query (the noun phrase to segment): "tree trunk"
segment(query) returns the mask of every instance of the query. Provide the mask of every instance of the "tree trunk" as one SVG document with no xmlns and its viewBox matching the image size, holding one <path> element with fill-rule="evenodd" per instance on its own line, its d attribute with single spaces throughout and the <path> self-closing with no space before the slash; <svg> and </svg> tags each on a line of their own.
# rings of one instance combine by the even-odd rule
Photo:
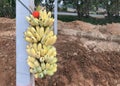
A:
<svg viewBox="0 0 120 86">
<path fill-rule="evenodd" d="M 81 15 L 80 14 L 80 8 L 78 2 L 78 0 L 76 2 L 77 7 L 76 8 L 78 17 L 79 19 Z"/>
<path fill-rule="evenodd" d="M 118 17 L 119 15 L 119 2 L 120 1 L 116 0 L 116 5 L 115 3 L 116 7 L 115 16 Z"/>
<path fill-rule="evenodd" d="M 81 15 L 80 11 L 77 11 L 78 17 L 79 19 L 81 16 Z"/>
<path fill-rule="evenodd" d="M 85 5 L 86 9 L 86 17 L 89 17 L 89 12 L 90 8 L 89 10 L 90 6 L 90 0 L 86 0 L 86 7 Z"/>
<path fill-rule="evenodd" d="M 109 18 L 111 16 L 110 11 L 110 7 L 107 2 L 106 6 L 107 14 Z"/>
</svg>

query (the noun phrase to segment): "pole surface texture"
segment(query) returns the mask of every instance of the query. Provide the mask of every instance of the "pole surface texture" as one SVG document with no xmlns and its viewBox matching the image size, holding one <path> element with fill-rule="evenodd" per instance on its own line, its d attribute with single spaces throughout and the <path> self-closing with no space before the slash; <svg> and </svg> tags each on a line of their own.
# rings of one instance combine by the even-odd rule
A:
<svg viewBox="0 0 120 86">
<path fill-rule="evenodd" d="M 54 25 L 54 32 L 57 36 L 57 14 L 58 8 L 57 10 L 58 4 L 58 0 L 55 0 L 54 9 L 54 20 L 55 18 Z"/>
<path fill-rule="evenodd" d="M 26 16 L 29 16 L 30 14 L 28 10 L 18 1 L 20 0 L 16 0 L 16 86 L 35 86 L 34 81 L 34 79 L 32 75 L 30 74 L 28 65 L 27 64 L 27 59 L 28 55 L 27 57 L 26 47 L 27 43 L 24 39 L 24 33 L 29 25 L 28 24 L 26 20 Z M 21 2 L 23 2 L 26 7 L 27 5 L 28 9 L 31 5 L 33 8 L 34 4 L 34 0 L 21 0 Z"/>
</svg>

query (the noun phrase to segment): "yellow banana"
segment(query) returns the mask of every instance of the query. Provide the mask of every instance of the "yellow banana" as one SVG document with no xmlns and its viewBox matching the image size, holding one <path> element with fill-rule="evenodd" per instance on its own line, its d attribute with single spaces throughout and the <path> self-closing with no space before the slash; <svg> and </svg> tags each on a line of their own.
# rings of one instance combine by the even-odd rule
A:
<svg viewBox="0 0 120 86">
<path fill-rule="evenodd" d="M 50 68 L 50 64 L 48 63 L 46 63 L 46 69 L 49 69 Z"/>
<path fill-rule="evenodd" d="M 33 57 L 28 56 L 27 62 L 28 61 L 29 61 L 33 63 L 35 62 L 33 61 L 37 60 Z"/>
<path fill-rule="evenodd" d="M 54 49 L 54 51 L 53 49 L 51 53 L 49 53 L 49 55 L 54 57 L 55 56 L 57 55 L 56 49 Z"/>
<path fill-rule="evenodd" d="M 43 12 L 43 20 L 44 22 L 47 18 L 47 13 L 45 9 Z"/>
<path fill-rule="evenodd" d="M 40 16 L 41 14 L 40 19 L 42 20 L 43 19 L 43 15 L 44 15 L 42 10 L 40 10 Z"/>
<path fill-rule="evenodd" d="M 47 73 L 48 75 L 52 76 L 54 74 L 53 71 L 48 70 Z"/>
<path fill-rule="evenodd" d="M 40 32 L 41 34 L 40 27 L 38 26 L 36 26 L 36 30 L 38 35 L 40 36 L 38 38 L 40 42 L 41 39 L 41 37 L 40 34 L 41 36 Z"/>
<path fill-rule="evenodd" d="M 53 60 L 50 61 L 51 65 L 52 64 L 57 62 L 57 58 L 54 57 Z"/>
<path fill-rule="evenodd" d="M 38 61 L 36 60 L 34 63 L 34 64 L 37 68 L 39 65 Z"/>
<path fill-rule="evenodd" d="M 51 70 L 52 72 L 56 72 L 57 70 L 56 66 L 55 68 L 54 66 Z"/>
<path fill-rule="evenodd" d="M 30 48 L 26 49 L 26 50 L 29 56 L 30 55 L 31 57 L 31 49 Z"/>
<path fill-rule="evenodd" d="M 41 66 L 42 70 L 46 69 L 45 68 L 45 63 L 43 62 L 42 61 Z"/>
<path fill-rule="evenodd" d="M 33 39 L 29 38 L 30 37 L 25 37 L 25 40 L 28 42 L 33 43 L 34 42 Z"/>
<path fill-rule="evenodd" d="M 36 67 L 35 66 L 32 62 L 28 62 L 28 65 L 32 68 Z"/>
<path fill-rule="evenodd" d="M 35 57 L 36 57 L 36 53 L 34 49 L 35 48 L 31 48 L 31 50 L 30 51 L 32 56 Z"/>
<path fill-rule="evenodd" d="M 29 27 L 29 29 L 25 32 L 25 36 L 28 41 L 28 42 L 37 42 L 40 41 L 41 38 L 41 36 L 39 35 L 40 33 L 37 32 L 34 27 Z M 29 37 L 29 38 L 26 37 Z M 30 39 L 29 39 L 30 38 Z M 31 40 L 30 40 L 31 39 Z"/>
<path fill-rule="evenodd" d="M 37 31 L 36 34 L 35 34 L 38 42 L 39 40 L 40 42 L 41 38 L 38 33 Z"/>
<path fill-rule="evenodd" d="M 31 33 L 35 36 L 36 31 L 34 27 L 30 26 L 29 29 Z"/>
<path fill-rule="evenodd" d="M 34 35 L 29 31 L 27 31 L 23 34 L 26 34 L 24 35 L 30 37 Z"/>
<path fill-rule="evenodd" d="M 48 34 L 49 33 L 51 29 L 48 27 L 45 29 L 45 33 L 43 34 Z"/>
<path fill-rule="evenodd" d="M 33 36 L 31 38 L 33 43 L 34 41 L 35 43 L 38 42 L 36 38 Z"/>
<path fill-rule="evenodd" d="M 52 45 L 56 42 L 57 38 L 55 34 L 54 36 L 50 37 L 46 40 L 45 45 Z"/>
<path fill-rule="evenodd" d="M 37 68 L 38 72 L 41 72 L 42 70 L 40 66 Z"/>
<path fill-rule="evenodd" d="M 53 64 L 53 66 L 57 68 L 57 64 L 55 64 L 57 63 Z"/>
<path fill-rule="evenodd" d="M 43 25 L 45 24 L 41 21 L 39 21 L 41 27 L 45 26 Z"/>
<path fill-rule="evenodd" d="M 44 35 L 41 41 L 42 44 L 46 44 L 44 43 L 48 40 L 46 39 L 50 39 L 48 38 L 53 35 L 53 31 L 50 31 L 48 34 Z"/>
<path fill-rule="evenodd" d="M 33 46 L 31 42 L 28 46 L 27 44 L 27 49 L 31 49 Z"/>
<path fill-rule="evenodd" d="M 39 76 L 39 73 L 38 73 L 33 76 L 36 78 L 40 77 Z"/>
<path fill-rule="evenodd" d="M 46 55 L 51 56 L 52 56 L 55 51 L 56 53 L 56 51 L 55 47 L 53 47 L 49 49 Z"/>
<path fill-rule="evenodd" d="M 48 25 L 49 27 L 53 26 L 53 19 L 51 18 L 49 18 L 49 19 L 48 23 L 49 21 Z"/>
<path fill-rule="evenodd" d="M 35 43 L 34 42 L 32 46 L 35 51 L 36 53 L 37 51 L 37 44 Z"/>
<path fill-rule="evenodd" d="M 51 18 L 51 12 L 48 12 L 48 17 Z"/>
<path fill-rule="evenodd" d="M 39 25 L 39 21 L 36 17 L 35 19 L 31 14 L 30 17 L 26 17 L 26 19 L 30 25 L 35 26 L 35 25 Z"/>
<path fill-rule="evenodd" d="M 33 15 L 30 15 L 31 20 L 32 22 L 30 23 L 34 26 L 39 25 L 39 20 L 38 19 L 33 17 Z"/>
<path fill-rule="evenodd" d="M 44 62 L 45 58 L 44 60 L 44 57 L 40 57 L 39 61 L 42 62 Z"/>
<path fill-rule="evenodd" d="M 38 33 L 39 35 L 40 31 L 40 27 L 38 26 L 36 26 L 36 30 Z"/>
<path fill-rule="evenodd" d="M 45 55 L 48 51 L 48 47 L 44 45 L 43 46 L 44 51 L 45 49 Z"/>
<path fill-rule="evenodd" d="M 31 20 L 31 18 L 27 16 L 26 19 L 29 23 Z"/>
<path fill-rule="evenodd" d="M 34 18 L 34 21 L 36 25 L 39 25 L 39 20 L 36 18 Z"/>
<path fill-rule="evenodd" d="M 40 50 L 41 56 L 44 56 L 46 51 L 43 49 Z"/>
<path fill-rule="evenodd" d="M 50 21 L 49 18 L 47 19 L 43 22 L 43 26 L 45 27 L 49 26 Z"/>
<path fill-rule="evenodd" d="M 26 17 L 26 19 L 29 24 L 34 26 L 34 22 L 32 21 L 30 17 Z"/>
<path fill-rule="evenodd" d="M 39 51 L 40 51 L 42 47 L 41 43 L 39 43 L 37 48 L 38 50 Z"/>
<path fill-rule="evenodd" d="M 30 72 L 33 73 L 34 73 L 34 72 L 33 68 L 30 68 Z"/>
<path fill-rule="evenodd" d="M 36 58 L 40 58 L 40 51 L 37 51 L 36 54 Z"/>
<path fill-rule="evenodd" d="M 42 38 L 44 34 L 44 28 L 42 27 L 41 26 L 40 31 L 39 35 L 40 33 L 40 38 Z"/>
<path fill-rule="evenodd" d="M 47 35 L 44 35 L 41 40 L 41 42 L 44 46 L 46 39 L 47 41 Z"/>
<path fill-rule="evenodd" d="M 47 75 L 45 74 L 47 73 L 46 70 L 45 71 L 44 69 L 43 74 Z"/>
<path fill-rule="evenodd" d="M 52 57 L 48 56 L 50 57 L 46 57 L 45 60 L 46 62 L 51 64 L 51 61 L 55 58 L 51 56 Z M 46 58 L 47 58 L 47 59 L 46 60 Z"/>
</svg>

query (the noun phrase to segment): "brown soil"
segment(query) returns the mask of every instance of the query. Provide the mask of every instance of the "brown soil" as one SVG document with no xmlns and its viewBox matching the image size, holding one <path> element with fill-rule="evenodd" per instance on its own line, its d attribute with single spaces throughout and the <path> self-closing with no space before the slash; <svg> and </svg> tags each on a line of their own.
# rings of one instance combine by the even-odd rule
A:
<svg viewBox="0 0 120 86">
<path fill-rule="evenodd" d="M 42 79 L 37 80 L 37 85 L 35 86 L 98 86 L 117 86 L 118 83 L 120 83 L 119 78 L 120 80 L 120 64 L 119 66 L 120 60 L 120 53 L 116 52 L 101 52 L 103 53 L 88 52 L 85 48 L 80 45 L 80 41 L 69 41 L 67 36 L 60 36 L 58 37 L 58 41 L 56 44 L 57 49 L 58 53 L 58 70 L 56 74 L 52 77 L 47 77 L 47 78 L 42 80 Z"/>
<path fill-rule="evenodd" d="M 93 51 L 89 51 L 85 49 L 81 43 L 81 42 L 78 37 L 76 37 L 65 35 L 58 35 L 58 39 L 56 44 L 55 45 L 57 49 L 58 53 L 58 70 L 53 77 L 48 77 L 48 76 L 43 79 L 37 79 L 36 82 L 36 86 L 120 86 L 120 52 L 105 52 L 97 53 Z M 16 70 L 15 65 L 15 31 L 15 20 L 6 19 L 8 22 L 10 21 L 10 23 L 6 23 L 4 24 L 3 22 L 3 27 L 1 24 L 0 31 L 0 60 L 1 58 L 0 67 L 0 86 L 15 86 L 15 68 Z M 11 29 L 7 30 L 7 28 L 11 28 L 8 26 L 12 26 Z M 1 22 L 1 19 L 3 20 L 5 20 L 3 17 L 2 19 L 1 17 L 0 22 Z M 7 25 L 6 29 L 4 29 L 5 25 Z"/>
</svg>

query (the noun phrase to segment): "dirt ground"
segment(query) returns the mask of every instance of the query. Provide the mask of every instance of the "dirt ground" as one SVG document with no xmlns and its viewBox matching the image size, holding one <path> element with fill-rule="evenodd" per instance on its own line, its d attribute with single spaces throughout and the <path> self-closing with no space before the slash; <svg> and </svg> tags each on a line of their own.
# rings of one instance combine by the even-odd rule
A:
<svg viewBox="0 0 120 86">
<path fill-rule="evenodd" d="M 59 32 L 57 42 L 55 45 L 57 49 L 58 55 L 57 54 L 58 60 L 58 70 L 53 77 L 46 77 L 43 79 L 37 79 L 35 80 L 36 84 L 36 86 L 120 86 L 120 51 L 109 51 L 95 52 L 92 50 L 90 51 L 84 47 L 82 41 L 81 41 L 79 36 L 72 36 L 65 34 L 60 34 Z M 0 18 L 0 62 L 0 86 L 16 86 L 15 83 L 16 75 L 15 77 L 16 71 L 15 73 L 16 68 L 15 67 L 16 63 L 15 56 L 16 58 L 15 43 L 15 20 L 13 19 Z M 76 24 L 76 21 L 68 23 L 65 24 L 65 23 L 59 21 L 59 24 L 58 29 L 62 28 L 75 29 L 71 27 L 76 27 L 77 31 L 79 29 L 89 28 L 90 26 L 92 30 L 95 26 L 84 22 L 80 23 L 78 20 Z M 114 24 L 112 28 L 111 24 L 103 27 L 108 27 L 111 29 L 107 31 L 113 31 L 115 32 L 110 34 L 115 34 L 119 35 L 118 30 L 120 29 L 114 30 L 114 26 L 115 27 L 119 28 L 120 24 Z M 67 24 L 67 28 L 66 26 Z"/>
</svg>

